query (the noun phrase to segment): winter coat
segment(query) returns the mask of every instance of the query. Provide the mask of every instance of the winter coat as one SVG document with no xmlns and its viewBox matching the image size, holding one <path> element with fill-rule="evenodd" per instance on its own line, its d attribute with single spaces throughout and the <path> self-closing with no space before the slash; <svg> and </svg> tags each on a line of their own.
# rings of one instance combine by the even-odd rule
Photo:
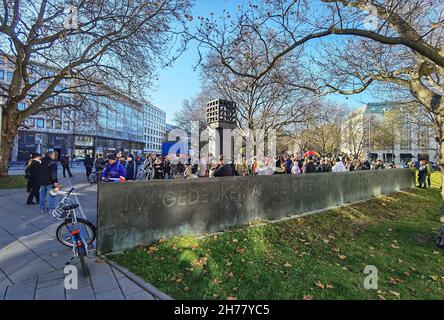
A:
<svg viewBox="0 0 444 320">
<path fill-rule="evenodd" d="M 213 175 L 215 177 L 232 176 L 233 176 L 232 164 L 223 164 L 225 165 L 221 166 L 217 169 L 215 171 Z"/>
<path fill-rule="evenodd" d="M 86 157 L 88 158 L 85 158 L 84 162 L 84 166 L 87 167 L 91 167 L 91 169 L 94 165 L 94 160 L 90 157 Z"/>
<path fill-rule="evenodd" d="M 338 161 L 340 162 L 336 162 L 336 163 L 332 168 L 332 172 L 343 172 L 347 171 L 347 170 L 342 162 L 343 161 Z"/>
<path fill-rule="evenodd" d="M 155 162 L 154 165 L 154 179 L 163 179 L 164 177 L 164 166 L 162 162 Z"/>
<path fill-rule="evenodd" d="M 131 161 L 127 161 L 125 166 L 126 174 L 125 179 L 128 180 L 135 180 L 137 175 L 137 165 L 133 158 L 133 160 Z"/>
<path fill-rule="evenodd" d="M 118 178 L 121 176 L 126 177 L 126 171 L 124 166 L 118 161 L 117 161 L 112 165 L 108 163 L 105 167 L 105 168 L 102 172 L 102 178 Z"/>
<path fill-rule="evenodd" d="M 317 172 L 317 169 L 313 162 L 308 162 L 308 163 L 304 165 L 303 169 L 303 173 L 313 173 Z"/>
<path fill-rule="evenodd" d="M 57 175 L 57 162 L 49 157 L 44 157 L 41 161 L 39 177 L 39 184 L 45 186 L 50 185 L 58 182 Z"/>
<path fill-rule="evenodd" d="M 27 167 L 28 181 L 29 185 L 37 185 L 39 184 L 39 180 L 41 167 L 41 162 L 37 160 L 32 160 L 31 164 Z"/>
<path fill-rule="evenodd" d="M 60 161 L 62 166 L 65 167 L 69 167 L 69 158 L 63 157 Z"/>
</svg>

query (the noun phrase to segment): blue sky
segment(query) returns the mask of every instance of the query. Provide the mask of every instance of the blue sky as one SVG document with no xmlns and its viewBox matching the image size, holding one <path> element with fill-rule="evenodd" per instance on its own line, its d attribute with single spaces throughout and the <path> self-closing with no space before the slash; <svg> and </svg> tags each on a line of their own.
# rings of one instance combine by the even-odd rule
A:
<svg viewBox="0 0 444 320">
<path fill-rule="evenodd" d="M 193 68 L 197 63 L 198 59 L 196 44 L 192 43 L 189 47 L 187 51 L 177 60 L 173 66 L 159 71 L 158 81 L 154 83 L 155 88 L 150 93 L 150 98 L 152 103 L 164 110 L 167 115 L 167 122 L 171 123 L 175 112 L 181 108 L 183 100 L 192 98 L 198 94 L 201 88 L 200 74 L 198 70 L 194 71 Z M 235 12 L 237 5 L 246 2 L 241 0 L 237 1 L 223 0 L 196 0 L 192 12 L 193 17 L 202 16 L 207 17 L 213 12 L 217 18 L 221 13 L 223 9 Z M 354 109 L 362 105 L 362 102 L 371 102 L 375 99 L 365 93 L 352 96 L 330 95 L 327 98 L 336 102 L 346 104 L 350 109 Z"/>
</svg>

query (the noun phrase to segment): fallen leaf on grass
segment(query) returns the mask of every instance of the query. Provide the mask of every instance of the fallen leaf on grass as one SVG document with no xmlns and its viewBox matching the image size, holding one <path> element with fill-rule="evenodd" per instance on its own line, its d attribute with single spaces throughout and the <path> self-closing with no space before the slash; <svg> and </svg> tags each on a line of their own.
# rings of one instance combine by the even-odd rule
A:
<svg viewBox="0 0 444 320">
<path fill-rule="evenodd" d="M 329 284 L 327 284 L 326 288 L 328 289 L 332 289 L 335 287 L 333 285 Z"/>
<path fill-rule="evenodd" d="M 393 243 L 390 245 L 392 248 L 399 249 L 400 247 L 399 246 Z"/>
<path fill-rule="evenodd" d="M 224 281 L 222 281 L 217 278 L 216 278 L 212 280 L 212 283 L 216 285 L 217 285 L 223 282 Z"/>
<path fill-rule="evenodd" d="M 208 258 L 206 257 L 202 257 L 198 259 L 199 260 L 193 262 L 193 264 L 201 267 L 205 266 L 207 263 Z"/>
<path fill-rule="evenodd" d="M 397 297 L 399 299 L 401 296 L 399 292 L 394 291 L 390 290 L 390 293 Z"/>
<path fill-rule="evenodd" d="M 310 295 L 303 295 L 303 298 L 301 299 L 308 301 L 313 299 L 314 298 Z"/>
<path fill-rule="evenodd" d="M 235 249 L 236 253 L 243 254 L 244 254 L 246 250 L 243 248 L 237 248 Z"/>
<path fill-rule="evenodd" d="M 326 286 L 319 281 L 318 280 L 315 284 L 315 286 L 321 289 L 324 289 L 325 287 Z"/>
<path fill-rule="evenodd" d="M 340 249 L 335 247 L 336 248 L 332 248 L 332 251 L 336 252 L 340 252 Z"/>
<path fill-rule="evenodd" d="M 232 239 L 233 244 L 234 243 L 237 243 L 239 241 L 236 239 Z"/>
<path fill-rule="evenodd" d="M 287 267 L 288 268 L 292 266 L 290 263 L 286 262 L 284 265 L 284 267 Z"/>
<path fill-rule="evenodd" d="M 233 296 L 229 296 L 228 295 L 227 300 L 237 300 L 237 297 Z"/>
<path fill-rule="evenodd" d="M 151 246 L 149 247 L 147 252 L 150 254 L 154 253 L 159 250 L 158 249 L 158 248 L 154 246 Z"/>
<path fill-rule="evenodd" d="M 434 281 L 438 281 L 439 279 L 439 277 L 435 275 L 431 275 L 430 278 Z"/>
<path fill-rule="evenodd" d="M 347 259 L 347 256 L 343 255 L 338 255 L 338 257 L 340 260 L 344 260 Z"/>
</svg>

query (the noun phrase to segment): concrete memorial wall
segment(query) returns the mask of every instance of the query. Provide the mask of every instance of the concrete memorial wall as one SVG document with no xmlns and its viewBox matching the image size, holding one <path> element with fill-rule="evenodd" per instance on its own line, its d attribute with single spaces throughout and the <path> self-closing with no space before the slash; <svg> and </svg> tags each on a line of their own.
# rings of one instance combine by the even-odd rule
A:
<svg viewBox="0 0 444 320">
<path fill-rule="evenodd" d="M 97 248 L 98 254 L 104 254 L 134 247 L 141 244 L 147 245 L 157 240 L 183 235 L 195 235 L 220 231 L 227 227 L 246 223 L 252 220 L 260 218 L 276 219 L 368 199 L 374 196 L 407 189 L 414 186 L 415 172 L 409 169 L 388 169 L 380 170 L 337 173 L 323 173 L 296 175 L 251 176 L 241 177 L 205 178 L 185 180 L 162 180 L 119 183 L 100 183 L 98 190 L 98 231 Z"/>
</svg>

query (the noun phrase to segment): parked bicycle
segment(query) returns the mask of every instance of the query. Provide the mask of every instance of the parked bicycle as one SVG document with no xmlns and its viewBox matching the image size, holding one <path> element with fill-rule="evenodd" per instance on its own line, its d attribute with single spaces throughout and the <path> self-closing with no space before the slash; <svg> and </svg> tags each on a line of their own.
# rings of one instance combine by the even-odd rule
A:
<svg viewBox="0 0 444 320">
<path fill-rule="evenodd" d="M 73 203 L 70 197 L 71 194 L 74 190 L 74 188 L 71 188 L 63 197 L 59 202 L 55 209 L 53 209 L 51 213 L 53 216 L 55 218 L 59 220 L 63 220 L 65 216 L 65 212 L 62 208 Z M 55 195 L 59 192 L 57 191 Z"/>
<path fill-rule="evenodd" d="M 93 245 L 92 245 L 96 237 L 97 228 L 89 221 L 82 218 L 78 218 L 75 209 L 79 207 L 80 204 L 72 203 L 68 196 L 74 191 L 74 187 L 64 196 L 65 202 L 70 202 L 59 209 L 64 213 L 57 215 L 56 218 L 65 220 L 58 227 L 56 231 L 56 236 L 59 242 L 64 245 L 71 248 L 74 256 L 71 258 L 70 262 L 75 258 L 79 258 L 82 268 L 83 274 L 88 277 L 89 271 L 85 259 L 89 253 L 94 251 Z"/>
<path fill-rule="evenodd" d="M 97 184 L 100 179 L 101 171 L 94 170 L 87 178 L 88 182 L 92 184 Z"/>
<path fill-rule="evenodd" d="M 136 179 L 137 180 L 144 180 L 145 176 L 145 171 L 143 167 L 141 166 L 139 166 L 137 170 Z"/>
</svg>

